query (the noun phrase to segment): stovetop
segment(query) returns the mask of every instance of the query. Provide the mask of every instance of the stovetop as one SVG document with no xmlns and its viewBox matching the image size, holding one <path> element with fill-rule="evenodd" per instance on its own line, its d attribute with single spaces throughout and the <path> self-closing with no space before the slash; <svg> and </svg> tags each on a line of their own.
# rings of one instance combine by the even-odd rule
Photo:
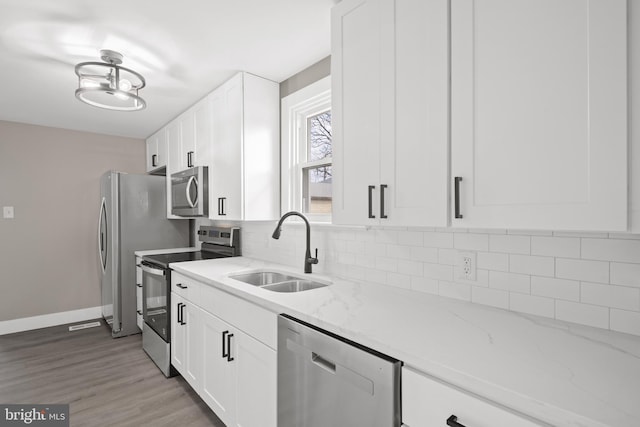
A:
<svg viewBox="0 0 640 427">
<path fill-rule="evenodd" d="M 229 255 L 206 251 L 196 251 L 194 252 L 186 252 L 150 255 L 146 255 L 141 258 L 144 260 L 159 265 L 165 268 L 167 268 L 170 263 L 182 262 L 195 261 L 228 257 Z"/>
</svg>

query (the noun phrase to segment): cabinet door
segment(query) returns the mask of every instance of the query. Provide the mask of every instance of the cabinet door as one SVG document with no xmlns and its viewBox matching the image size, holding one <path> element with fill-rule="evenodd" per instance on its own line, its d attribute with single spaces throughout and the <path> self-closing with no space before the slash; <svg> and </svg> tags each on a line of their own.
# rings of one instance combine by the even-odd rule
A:
<svg viewBox="0 0 640 427">
<path fill-rule="evenodd" d="M 276 351 L 240 331 L 236 331 L 232 353 L 237 364 L 235 386 L 237 401 L 236 416 L 234 426 L 243 427 L 277 427 L 277 358 Z"/>
<path fill-rule="evenodd" d="M 171 364 L 175 367 L 177 371 L 184 375 L 186 362 L 186 327 L 178 321 L 183 317 L 180 312 L 185 301 L 182 297 L 172 292 L 171 295 Z"/>
<path fill-rule="evenodd" d="M 453 226 L 595 230 L 625 230 L 627 225 L 627 151 L 626 0 L 579 0 L 451 0 L 452 130 L 452 175 L 460 178 L 460 205 L 462 218 L 453 219 Z"/>
<path fill-rule="evenodd" d="M 393 58 L 388 51 L 391 46 L 388 40 L 382 43 L 383 35 L 393 23 L 393 10 L 388 10 L 389 0 L 344 0 L 332 9 L 332 117 L 333 139 L 333 169 L 335 173 L 333 181 L 333 222 L 337 224 L 377 224 L 379 220 L 379 197 L 380 143 L 386 121 L 394 119 L 382 115 L 384 105 L 388 102 L 392 85 L 389 81 L 393 67 Z"/>
<path fill-rule="evenodd" d="M 194 164 L 197 166 L 209 166 L 211 162 L 212 150 L 212 135 L 211 131 L 212 125 L 211 100 L 210 97 L 206 97 L 193 107 L 194 112 L 195 140 L 195 151 Z"/>
<path fill-rule="evenodd" d="M 183 376 L 195 391 L 199 391 L 201 387 L 203 367 L 203 345 L 204 323 L 204 312 L 190 302 L 185 301 L 186 306 L 183 310 L 183 323 L 186 328 L 185 345 L 186 350 Z"/>
<path fill-rule="evenodd" d="M 209 173 L 209 181 L 212 188 L 210 204 L 210 218 L 217 219 L 242 220 L 242 180 L 243 166 L 242 162 L 243 126 L 243 89 L 242 74 L 238 74 L 232 78 L 212 93 L 213 158 L 212 167 Z"/>
<path fill-rule="evenodd" d="M 379 193 L 383 198 L 385 219 L 380 220 L 382 225 L 447 226 L 448 218 L 449 135 L 448 104 L 449 97 L 448 0 L 396 0 L 390 2 L 395 20 L 390 31 L 384 26 L 382 52 L 393 50 L 395 63 L 392 83 L 389 89 L 385 87 L 381 97 L 383 101 L 389 97 L 383 94 L 391 89 L 394 102 L 384 102 L 381 106 L 381 135 L 380 184 L 388 186 Z"/>
<path fill-rule="evenodd" d="M 202 388 L 201 397 L 224 423 L 230 426 L 235 415 L 235 396 L 234 383 L 236 364 L 228 360 L 234 356 L 228 357 L 228 343 L 234 344 L 237 335 L 227 323 L 207 312 L 203 312 L 203 338 L 202 345 L 203 359 Z"/>
<path fill-rule="evenodd" d="M 172 199 L 171 178 L 171 174 L 178 172 L 184 169 L 182 162 L 183 158 L 181 150 L 181 126 L 179 120 L 175 120 L 166 126 L 166 141 L 167 149 L 166 184 L 167 213 L 167 217 L 171 219 L 181 218 L 172 214 Z"/>
<path fill-rule="evenodd" d="M 157 151 L 156 150 L 157 156 L 157 167 L 166 167 L 167 165 L 168 154 L 167 151 L 167 143 L 166 130 L 162 129 L 156 133 Z"/>
<path fill-rule="evenodd" d="M 542 425 L 493 404 L 476 396 L 464 392 L 407 368 L 402 368 L 402 423 L 408 427 L 422 427 L 443 426 L 447 425 L 447 420 L 452 416 L 457 417 L 457 422 L 465 426 L 474 427 L 494 427 L 498 426 L 521 427 L 533 427 Z"/>
<path fill-rule="evenodd" d="M 195 136 L 195 114 L 193 109 L 189 109 L 180 116 L 179 120 L 181 127 L 181 149 L 183 170 L 195 166 L 194 162 L 196 153 Z"/>
<path fill-rule="evenodd" d="M 158 166 L 158 135 L 154 134 L 146 140 L 146 171 L 149 172 L 155 170 Z"/>
</svg>

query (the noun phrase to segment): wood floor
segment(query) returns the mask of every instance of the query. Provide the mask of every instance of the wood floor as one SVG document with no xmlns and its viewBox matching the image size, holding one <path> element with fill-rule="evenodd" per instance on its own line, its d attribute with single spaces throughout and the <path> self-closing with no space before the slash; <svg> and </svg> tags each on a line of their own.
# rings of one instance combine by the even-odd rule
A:
<svg viewBox="0 0 640 427">
<path fill-rule="evenodd" d="M 102 320 L 103 326 L 69 333 L 67 325 L 0 336 L 0 404 L 70 404 L 70 425 L 75 427 L 132 426 L 210 426 L 221 427 L 225 426 L 194 392 L 182 377 L 165 378 L 142 349 L 140 334 L 116 339 L 112 339 L 109 331 Z"/>
</svg>

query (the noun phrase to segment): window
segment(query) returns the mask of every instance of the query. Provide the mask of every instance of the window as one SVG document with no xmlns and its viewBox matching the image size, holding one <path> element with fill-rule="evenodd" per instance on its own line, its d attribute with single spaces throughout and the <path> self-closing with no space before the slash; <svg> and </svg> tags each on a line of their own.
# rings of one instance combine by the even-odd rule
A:
<svg viewBox="0 0 640 427">
<path fill-rule="evenodd" d="M 282 211 L 299 210 L 314 221 L 330 221 L 332 202 L 332 150 L 330 76 L 284 98 L 282 103 Z"/>
</svg>

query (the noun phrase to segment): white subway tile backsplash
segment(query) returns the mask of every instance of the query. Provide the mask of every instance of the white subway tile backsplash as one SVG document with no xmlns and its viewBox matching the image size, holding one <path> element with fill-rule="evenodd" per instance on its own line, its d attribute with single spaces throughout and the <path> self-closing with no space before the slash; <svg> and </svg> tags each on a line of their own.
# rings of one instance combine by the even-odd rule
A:
<svg viewBox="0 0 640 427">
<path fill-rule="evenodd" d="M 556 277 L 569 279 L 602 283 L 609 283 L 609 262 L 581 260 L 558 258 L 556 258 Z"/>
<path fill-rule="evenodd" d="M 506 309 L 508 309 L 509 305 L 509 293 L 505 291 L 481 287 L 471 287 L 471 301 L 475 303 Z"/>
<path fill-rule="evenodd" d="M 509 271 L 511 272 L 532 275 L 553 277 L 555 273 L 555 269 L 554 258 L 549 257 L 522 255 L 509 255 Z"/>
<path fill-rule="evenodd" d="M 312 245 L 319 248 L 320 265 L 314 266 L 314 272 L 334 275 L 358 282 L 391 286 L 504 308 L 514 311 L 553 318 L 640 335 L 640 234 L 561 232 L 529 230 L 380 227 L 312 226 Z M 302 224 L 286 224 L 282 237 L 279 241 L 269 238 L 275 223 L 249 223 L 241 223 L 243 255 L 258 258 L 302 269 L 305 240 Z M 458 277 L 457 255 L 459 251 L 476 253 L 476 281 L 467 281 Z"/>
<path fill-rule="evenodd" d="M 394 244 L 398 244 L 398 231 L 394 230 L 379 229 L 375 231 L 375 241 L 379 243 Z"/>
<path fill-rule="evenodd" d="M 640 264 L 617 263 L 613 262 L 611 265 L 611 278 L 610 280 L 612 284 L 624 285 L 629 286 L 640 287 Z"/>
<path fill-rule="evenodd" d="M 527 236 L 501 235 L 489 235 L 489 251 L 492 252 L 510 253 L 519 254 L 531 254 L 531 237 Z"/>
<path fill-rule="evenodd" d="M 411 260 L 424 262 L 437 263 L 438 261 L 438 253 L 439 249 L 435 248 L 427 247 L 410 247 L 410 255 L 409 257 Z"/>
<path fill-rule="evenodd" d="M 394 273 L 387 273 L 387 284 L 391 286 L 407 289 L 411 289 L 411 276 L 406 274 Z"/>
<path fill-rule="evenodd" d="M 640 313 L 620 310 L 615 309 L 611 309 L 610 320 L 610 329 L 616 331 L 637 335 L 640 335 Z"/>
<path fill-rule="evenodd" d="M 582 258 L 587 259 L 613 261 L 635 263 L 640 263 L 640 240 L 601 239 L 594 239 L 582 238 Z"/>
<path fill-rule="evenodd" d="M 546 297 L 557 299 L 576 301 L 580 301 L 580 282 L 571 280 L 552 278 L 531 276 L 531 294 Z"/>
<path fill-rule="evenodd" d="M 467 233 L 458 233 L 454 235 L 454 247 L 457 249 L 461 249 L 479 251 L 488 251 L 489 241 L 489 236 L 485 234 Z"/>
<path fill-rule="evenodd" d="M 608 308 L 560 300 L 556 300 L 556 318 L 560 320 L 568 321 L 596 327 L 608 329 L 609 327 L 609 310 Z"/>
<path fill-rule="evenodd" d="M 581 282 L 581 302 L 594 305 L 598 305 L 627 310 L 640 311 L 640 289 L 620 286 L 608 285 L 593 283 Z"/>
<path fill-rule="evenodd" d="M 398 273 L 406 274 L 416 276 L 423 276 L 423 269 L 424 263 L 415 261 L 405 260 L 398 260 L 397 265 L 397 269 Z"/>
<path fill-rule="evenodd" d="M 471 301 L 471 286 L 467 284 L 455 283 L 448 282 L 444 281 L 439 281 L 438 288 L 438 294 L 441 296 L 467 301 Z"/>
<path fill-rule="evenodd" d="M 490 271 L 489 274 L 489 287 L 512 292 L 524 293 L 529 294 L 530 292 L 530 276 L 519 274 Z"/>
<path fill-rule="evenodd" d="M 456 259 L 458 252 L 456 249 L 438 249 L 437 252 L 438 254 L 436 262 L 440 264 L 451 265 L 456 265 Z"/>
<path fill-rule="evenodd" d="M 376 261 L 375 268 L 379 270 L 385 271 L 396 272 L 398 267 L 398 260 L 393 258 L 385 257 L 376 257 Z"/>
<path fill-rule="evenodd" d="M 477 252 L 477 264 L 478 268 L 484 268 L 482 269 L 501 271 L 507 272 L 509 269 L 509 255 L 507 254 L 486 252 Z"/>
<path fill-rule="evenodd" d="M 510 293 L 509 304 L 509 309 L 514 311 L 536 315 L 551 318 L 555 318 L 555 300 L 551 298 L 515 293 Z"/>
<path fill-rule="evenodd" d="M 445 265 L 430 263 L 424 263 L 424 277 L 440 280 L 447 281 L 453 281 L 453 266 Z"/>
<path fill-rule="evenodd" d="M 425 247 L 446 248 L 453 248 L 454 240 L 454 234 L 450 232 L 424 232 L 423 239 L 423 243 Z"/>
<path fill-rule="evenodd" d="M 415 231 L 399 231 L 398 234 L 398 244 L 402 245 L 415 246 L 423 246 L 424 234 L 423 232 Z"/>
<path fill-rule="evenodd" d="M 423 292 L 436 295 L 438 294 L 438 279 L 432 279 L 424 277 L 411 277 L 411 289 L 416 291 Z"/>
<path fill-rule="evenodd" d="M 557 237 L 553 237 L 533 236 L 531 242 L 531 255 L 537 255 L 570 258 L 580 258 L 581 242 L 579 238 Z"/>
</svg>

